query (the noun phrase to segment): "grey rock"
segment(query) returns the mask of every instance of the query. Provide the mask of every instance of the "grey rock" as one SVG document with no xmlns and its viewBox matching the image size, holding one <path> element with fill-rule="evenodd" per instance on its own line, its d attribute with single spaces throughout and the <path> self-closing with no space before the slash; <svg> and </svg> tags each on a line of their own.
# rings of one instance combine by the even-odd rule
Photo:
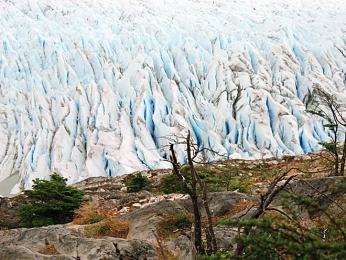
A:
<svg viewBox="0 0 346 260">
<path fill-rule="evenodd" d="M 175 239 L 168 242 L 167 244 L 167 248 L 172 252 L 174 252 L 175 256 L 179 259 L 177 260 L 188 260 L 192 259 L 191 242 L 190 238 L 184 235 L 181 235 Z"/>
<path fill-rule="evenodd" d="M 2 229 L 15 228 L 19 227 L 21 224 L 21 220 L 19 215 L 21 206 L 27 203 L 27 199 L 25 195 L 21 195 L 12 198 L 0 197 L 0 230 Z"/>
<path fill-rule="evenodd" d="M 214 192 L 209 194 L 209 206 L 213 216 L 222 216 L 229 212 L 237 203 L 240 200 L 250 198 L 246 195 L 241 193 L 235 192 L 217 192 L 219 193 Z"/>
<path fill-rule="evenodd" d="M 87 238 L 77 231 L 67 228 L 61 224 L 54 226 L 26 229 L 16 229 L 0 231 L 0 259 L 74 259 L 77 255 L 77 250 L 81 260 L 88 259 L 115 259 L 127 259 L 152 260 L 157 259 L 156 251 L 152 245 L 145 241 L 139 240 L 129 240 L 116 238 L 106 237 L 102 239 L 97 239 Z M 46 246 L 47 241 L 54 246 L 59 254 L 55 256 L 44 255 L 38 252 Z"/>
<path fill-rule="evenodd" d="M 146 240 L 150 241 L 155 242 L 156 240 L 153 233 L 156 229 L 156 227 L 164 218 L 168 216 L 173 215 L 179 212 L 186 212 L 186 209 L 181 205 L 180 201 L 174 201 L 164 200 L 153 204 L 148 207 L 142 208 L 131 212 L 123 216 L 129 223 L 129 229 L 128 238 L 134 238 Z"/>
</svg>

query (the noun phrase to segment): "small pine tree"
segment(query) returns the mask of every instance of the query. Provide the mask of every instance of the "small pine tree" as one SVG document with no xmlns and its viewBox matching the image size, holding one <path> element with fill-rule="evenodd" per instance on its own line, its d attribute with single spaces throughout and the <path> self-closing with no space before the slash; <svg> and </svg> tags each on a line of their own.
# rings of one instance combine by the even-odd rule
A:
<svg viewBox="0 0 346 260">
<path fill-rule="evenodd" d="M 174 174 L 170 174 L 165 176 L 161 179 L 160 190 L 166 194 L 175 193 L 186 193 L 186 191 L 184 189 L 184 187 L 179 178 Z"/>
<path fill-rule="evenodd" d="M 143 174 L 139 173 L 138 174 L 126 176 L 125 182 L 128 192 L 132 193 L 133 192 L 137 192 L 143 190 L 149 189 L 149 181 L 147 177 L 142 175 Z"/>
<path fill-rule="evenodd" d="M 29 203 L 21 207 L 21 216 L 24 227 L 35 227 L 56 224 L 66 223 L 72 220 L 74 214 L 74 210 L 79 207 L 84 200 L 84 196 L 83 192 L 75 188 L 67 186 L 66 182 L 67 180 L 56 173 L 52 173 L 50 180 L 35 179 L 32 190 L 25 190 L 24 193 L 29 198 Z"/>
</svg>

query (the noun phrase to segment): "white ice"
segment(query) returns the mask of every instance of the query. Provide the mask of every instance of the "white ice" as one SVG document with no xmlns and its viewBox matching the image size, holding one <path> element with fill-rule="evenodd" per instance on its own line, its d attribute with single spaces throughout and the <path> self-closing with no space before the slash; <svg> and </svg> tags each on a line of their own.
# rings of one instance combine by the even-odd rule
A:
<svg viewBox="0 0 346 260">
<path fill-rule="evenodd" d="M 19 180 L 11 192 L 16 193 L 22 188 L 30 188 L 34 178 L 46 178 L 55 170 L 73 182 L 92 176 L 115 176 L 138 170 L 170 167 L 164 159 L 168 157 L 167 137 L 192 131 L 194 139 L 201 147 L 209 147 L 231 158 L 258 158 L 306 153 L 319 149 L 319 142 L 329 137 L 319 120 L 305 113 L 309 95 L 317 84 L 346 101 L 346 6 L 343 0 L 124 0 L 0 0 L 0 181 Z M 179 159 L 184 161 L 184 147 L 178 146 Z M 210 160 L 218 158 L 210 153 L 205 156 Z"/>
</svg>

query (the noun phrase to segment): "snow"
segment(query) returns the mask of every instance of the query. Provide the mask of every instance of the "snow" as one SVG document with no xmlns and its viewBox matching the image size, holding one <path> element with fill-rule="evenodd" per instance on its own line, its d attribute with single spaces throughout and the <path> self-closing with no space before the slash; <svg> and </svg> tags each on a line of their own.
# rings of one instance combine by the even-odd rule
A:
<svg viewBox="0 0 346 260">
<path fill-rule="evenodd" d="M 308 1 L 290 0 L 116 0 L 59 0 L 0 0 L 0 182 L 15 176 L 18 181 L 11 192 L 30 187 L 34 178 L 47 178 L 51 172 L 57 171 L 72 183 L 93 176 L 115 176 L 139 170 L 171 167 L 165 160 L 168 154 L 166 137 L 183 134 L 190 129 L 196 142 L 202 147 L 209 147 L 232 158 L 258 158 L 306 153 L 318 150 L 320 141 L 329 137 L 319 120 L 305 113 L 307 97 L 317 84 L 346 101 L 346 61 L 340 50 L 346 53 L 346 8 L 343 0 L 312 0 Z M 178 159 L 185 161 L 183 146 L 178 146 Z M 205 156 L 210 160 L 218 157 L 209 153 Z"/>
</svg>

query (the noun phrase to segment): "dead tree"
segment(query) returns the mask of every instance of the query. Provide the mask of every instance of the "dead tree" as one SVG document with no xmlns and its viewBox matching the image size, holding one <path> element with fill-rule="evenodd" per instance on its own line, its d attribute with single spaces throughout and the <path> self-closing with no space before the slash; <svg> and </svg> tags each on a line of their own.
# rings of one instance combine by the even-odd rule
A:
<svg viewBox="0 0 346 260">
<path fill-rule="evenodd" d="M 173 168 L 173 173 L 179 178 L 183 185 L 185 191 L 190 197 L 192 202 L 194 217 L 194 233 L 195 247 L 198 253 L 204 254 L 205 250 L 202 241 L 202 233 L 201 212 L 198 204 L 197 185 L 196 176 L 191 176 L 192 178 L 190 186 L 188 182 L 188 181 L 184 175 L 181 167 L 178 161 L 175 153 L 174 146 L 172 143 L 170 146 L 171 157 L 170 158 Z"/>
<path fill-rule="evenodd" d="M 346 154 L 346 131 L 344 135 L 344 140 L 343 149 L 341 161 L 340 170 L 340 175 L 344 175 L 345 174 L 345 170 Z"/>
<path fill-rule="evenodd" d="M 266 211 L 270 211 L 274 210 L 276 211 L 280 211 L 281 214 L 286 214 L 277 209 L 271 208 L 270 207 L 271 204 L 275 198 L 291 181 L 297 175 L 293 175 L 295 174 L 289 176 L 289 173 L 295 168 L 292 168 L 287 171 L 279 176 L 278 176 L 269 184 L 268 189 L 265 193 L 260 196 L 260 200 L 254 211 L 250 214 L 248 215 L 249 219 L 257 219 L 261 217 Z M 236 255 L 240 256 L 243 252 L 244 248 L 244 246 L 242 243 L 238 243 L 237 246 L 236 251 Z M 252 229 L 251 227 L 245 227 L 243 231 L 243 234 L 248 235 L 251 233 Z"/>
<path fill-rule="evenodd" d="M 346 153 L 346 134 L 345 130 L 346 126 L 346 119 L 343 114 L 346 110 L 346 107 L 338 100 L 336 96 L 327 92 L 318 86 L 314 90 L 312 94 L 312 100 L 310 108 L 306 111 L 321 118 L 322 118 L 324 124 L 323 126 L 329 129 L 331 133 L 331 138 L 330 142 L 321 143 L 325 149 L 331 156 L 331 161 L 333 162 L 334 174 L 336 176 L 344 174 L 345 167 Z M 343 131 L 345 136 L 342 149 L 340 149 L 339 140 L 339 135 Z"/>
<path fill-rule="evenodd" d="M 217 252 L 217 245 L 213 227 L 212 217 L 211 212 L 209 207 L 208 198 L 207 185 L 203 182 L 198 173 L 195 167 L 195 160 L 200 153 L 206 149 L 199 149 L 192 141 L 191 134 L 189 130 L 187 136 L 183 142 L 178 142 L 181 144 L 185 144 L 188 163 L 187 171 L 190 173 L 188 177 L 184 171 L 186 169 L 181 166 L 177 159 L 173 143 L 170 144 L 170 161 L 173 167 L 173 172 L 179 179 L 182 183 L 185 191 L 190 197 L 192 202 L 194 218 L 194 244 L 196 251 L 200 254 L 213 254 Z M 199 200 L 198 185 L 202 192 L 202 203 L 206 213 L 207 217 L 206 237 L 207 243 L 207 250 L 205 250 L 202 239 L 202 219 L 201 210 L 199 204 Z M 187 177 L 192 178 L 189 181 Z"/>
</svg>

